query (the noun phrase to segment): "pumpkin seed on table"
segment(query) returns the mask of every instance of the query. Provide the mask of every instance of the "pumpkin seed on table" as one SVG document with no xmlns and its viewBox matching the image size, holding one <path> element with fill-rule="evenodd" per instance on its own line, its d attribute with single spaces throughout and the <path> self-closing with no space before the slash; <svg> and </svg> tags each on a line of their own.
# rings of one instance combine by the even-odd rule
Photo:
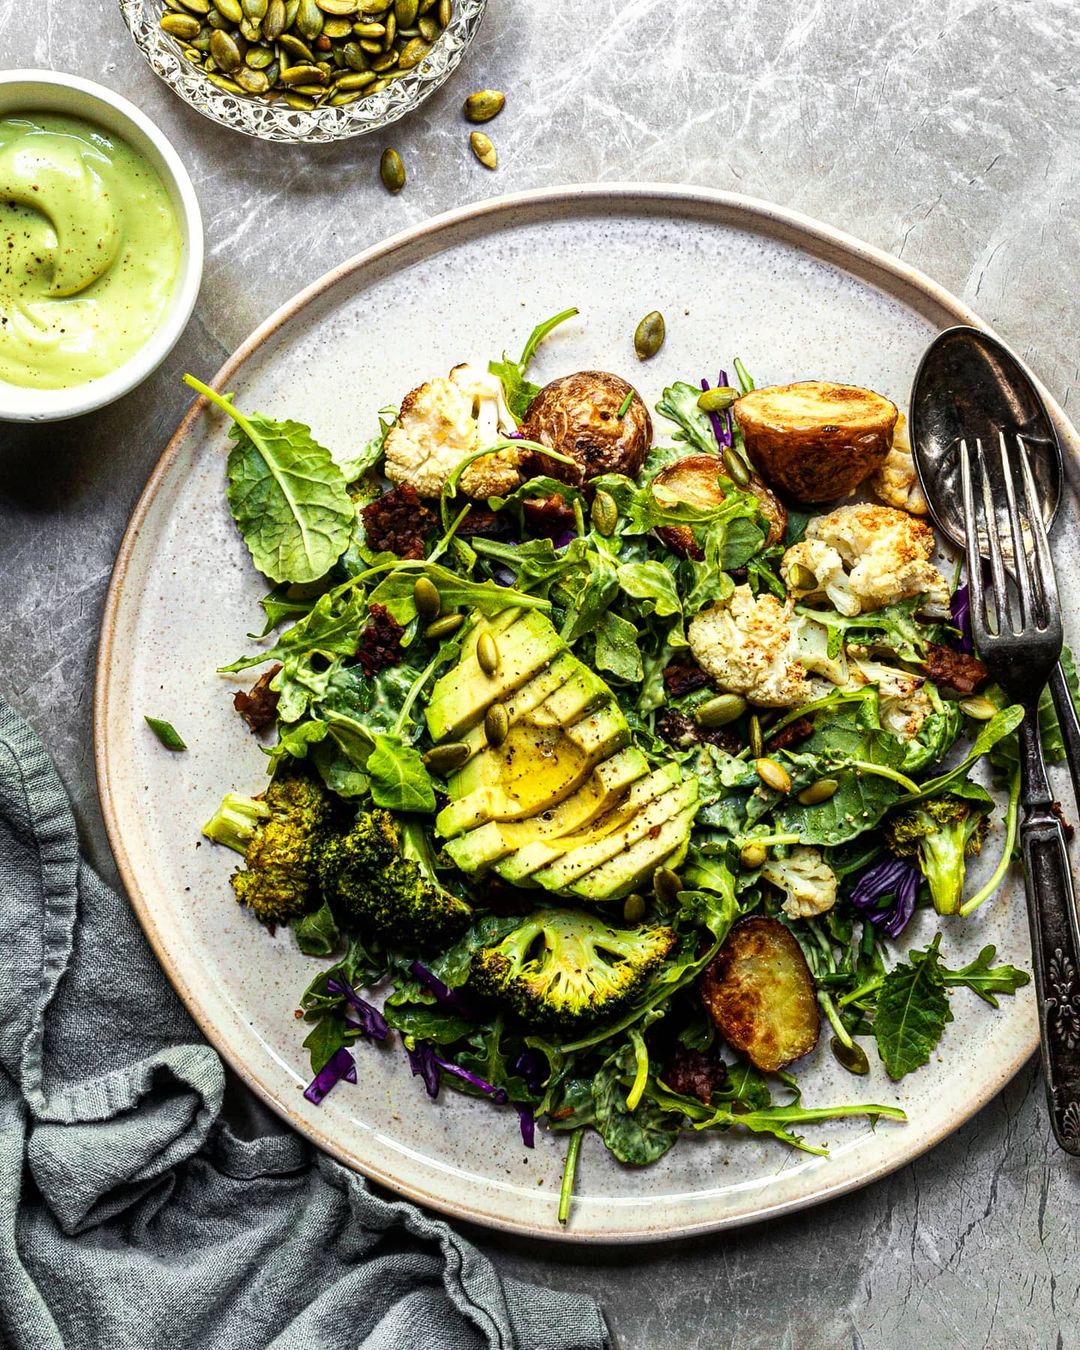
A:
<svg viewBox="0 0 1080 1350">
<path fill-rule="evenodd" d="M 505 105 L 505 95 L 501 91 L 484 89 L 474 92 L 466 98 L 463 107 L 464 115 L 470 123 L 486 123 L 498 115 Z"/>
<path fill-rule="evenodd" d="M 484 167 L 493 170 L 497 167 L 497 154 L 493 144 L 486 134 L 475 130 L 470 135 L 470 146 L 475 156 Z"/>
<path fill-rule="evenodd" d="M 380 176 L 383 184 L 389 192 L 396 194 L 402 190 L 406 181 L 406 174 L 404 165 L 400 154 L 392 148 L 388 148 L 383 151 L 380 162 Z"/>
<path fill-rule="evenodd" d="M 639 322 L 634 335 L 634 349 L 640 360 L 650 359 L 657 354 L 665 341 L 666 327 L 662 314 L 658 311 L 652 311 Z"/>
</svg>

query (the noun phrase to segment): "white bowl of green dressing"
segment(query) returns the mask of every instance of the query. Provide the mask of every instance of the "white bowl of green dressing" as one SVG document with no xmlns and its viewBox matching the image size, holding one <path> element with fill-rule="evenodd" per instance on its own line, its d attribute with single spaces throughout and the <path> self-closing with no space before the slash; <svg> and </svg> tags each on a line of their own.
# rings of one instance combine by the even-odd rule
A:
<svg viewBox="0 0 1080 1350">
<path fill-rule="evenodd" d="M 81 415 L 117 400 L 145 379 L 164 359 L 185 329 L 198 296 L 203 266 L 203 228 L 198 202 L 189 175 L 165 135 L 128 100 L 101 86 L 70 74 L 35 70 L 0 72 L 0 421 L 54 421 Z"/>
</svg>

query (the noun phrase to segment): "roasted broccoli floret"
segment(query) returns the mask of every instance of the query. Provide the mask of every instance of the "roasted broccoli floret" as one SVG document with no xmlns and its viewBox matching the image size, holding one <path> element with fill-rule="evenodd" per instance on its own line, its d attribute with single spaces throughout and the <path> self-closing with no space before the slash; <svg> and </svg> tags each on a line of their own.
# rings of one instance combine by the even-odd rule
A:
<svg viewBox="0 0 1080 1350">
<path fill-rule="evenodd" d="M 473 959 L 471 979 L 476 990 L 504 1000 L 527 1022 L 569 1033 L 619 1012 L 639 994 L 655 969 L 662 963 L 677 939 L 673 929 L 656 924 L 627 930 L 612 929 L 602 918 L 581 911 L 551 908 L 536 911 L 496 945 L 481 949 Z"/>
<path fill-rule="evenodd" d="M 436 873 L 434 855 L 422 823 L 409 821 L 399 825 L 387 810 L 362 812 L 348 832 L 328 842 L 320 855 L 319 874 L 323 894 L 343 925 L 364 933 L 374 933 L 392 946 L 405 950 L 421 951 L 446 947 L 466 926 L 472 914 L 471 907 L 444 887 Z"/>
<path fill-rule="evenodd" d="M 311 910 L 318 903 L 316 860 L 330 829 L 333 810 L 328 792 L 316 781 L 305 776 L 288 774 L 275 778 L 260 799 L 228 793 L 214 817 L 203 827 L 204 835 L 243 854 L 245 867 L 235 872 L 230 880 L 239 902 L 247 907 L 264 923 L 284 923 Z"/>
<path fill-rule="evenodd" d="M 962 783 L 957 790 L 935 798 L 917 802 L 886 823 L 886 842 L 894 856 L 916 860 L 928 883 L 935 910 L 942 915 L 955 914 L 959 909 L 965 880 L 966 858 L 979 853 L 987 831 L 988 819 L 993 803 L 989 794 L 975 784 Z"/>
</svg>

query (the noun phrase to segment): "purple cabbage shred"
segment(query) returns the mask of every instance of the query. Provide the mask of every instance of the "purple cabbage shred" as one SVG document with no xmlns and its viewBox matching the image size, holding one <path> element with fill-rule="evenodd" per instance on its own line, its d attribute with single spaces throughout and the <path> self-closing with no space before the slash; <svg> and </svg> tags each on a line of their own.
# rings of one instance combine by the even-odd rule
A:
<svg viewBox="0 0 1080 1350">
<path fill-rule="evenodd" d="M 849 897 L 855 908 L 890 937 L 896 938 L 903 932 L 915 911 L 917 892 L 921 875 L 918 868 L 910 861 L 890 858 L 873 865 L 861 875 Z"/>
<path fill-rule="evenodd" d="M 348 1025 L 360 1028 L 364 1035 L 378 1041 L 383 1041 L 388 1037 L 390 1029 L 382 1013 L 371 1004 L 359 996 L 344 976 L 340 973 L 328 979 L 326 987 L 328 993 L 341 995 L 358 1015 L 357 1019 L 347 1019 Z"/>
<path fill-rule="evenodd" d="M 729 447 L 734 446 L 733 419 L 733 414 L 731 409 L 727 409 L 723 415 L 725 427 L 725 437 L 724 444 Z M 728 377 L 726 371 L 722 370 L 719 373 L 718 383 L 719 387 L 724 387 L 728 386 Z"/>
<path fill-rule="evenodd" d="M 547 1079 L 548 1073 L 547 1061 L 542 1053 L 532 1048 L 525 1048 L 511 1063 L 511 1070 L 523 1079 L 530 1092 L 539 1093 Z"/>
<path fill-rule="evenodd" d="M 974 653 L 974 646 L 970 622 L 970 590 L 968 582 L 964 582 L 953 594 L 950 607 L 952 623 L 959 632 L 959 637 L 953 639 L 952 645 L 960 652 Z"/>
<path fill-rule="evenodd" d="M 304 1097 L 314 1105 L 320 1105 L 331 1090 L 343 1079 L 351 1083 L 356 1083 L 357 1077 L 354 1058 L 347 1048 L 341 1046 L 330 1058 L 315 1076 L 303 1093 Z"/>
<path fill-rule="evenodd" d="M 505 1105 L 509 1099 L 506 1090 L 493 1085 L 472 1072 L 442 1057 L 430 1042 L 416 1041 L 413 1049 L 405 1046 L 413 1074 L 421 1076 L 429 1096 L 435 1098 L 439 1090 L 441 1073 L 445 1073 L 465 1081 L 488 1097 L 496 1105 Z"/>
<path fill-rule="evenodd" d="M 438 1004 L 468 1018 L 475 1017 L 475 1010 L 458 992 L 450 988 L 417 959 L 410 964 L 410 970 L 417 980 L 434 995 Z"/>
<path fill-rule="evenodd" d="M 535 1119 L 532 1107 L 524 1104 L 514 1104 L 518 1115 L 522 1141 L 525 1147 L 531 1149 L 535 1148 Z"/>
</svg>

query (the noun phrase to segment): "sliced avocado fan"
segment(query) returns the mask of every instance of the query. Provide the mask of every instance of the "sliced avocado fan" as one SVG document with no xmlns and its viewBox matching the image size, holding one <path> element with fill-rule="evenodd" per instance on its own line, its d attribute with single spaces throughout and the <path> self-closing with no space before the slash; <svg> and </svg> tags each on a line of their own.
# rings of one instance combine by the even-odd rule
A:
<svg viewBox="0 0 1080 1350">
<path fill-rule="evenodd" d="M 425 716 L 435 744 L 462 742 L 470 752 L 464 765 L 448 778 L 449 803 L 436 817 L 436 829 L 455 864 L 471 876 L 491 870 L 517 886 L 532 886 L 594 902 L 618 898 L 649 882 L 657 867 L 677 864 L 685 854 L 698 801 L 698 781 L 673 762 L 651 770 L 645 755 L 632 742 L 630 727 L 610 687 L 571 653 L 545 615 L 533 610 L 486 619 L 475 615 L 459 661 L 434 685 Z M 489 744 L 484 719 L 496 703 L 505 711 L 505 733 L 498 744 Z M 481 665 L 477 647 L 485 631 L 494 641 L 497 660 L 492 670 Z"/>
</svg>

